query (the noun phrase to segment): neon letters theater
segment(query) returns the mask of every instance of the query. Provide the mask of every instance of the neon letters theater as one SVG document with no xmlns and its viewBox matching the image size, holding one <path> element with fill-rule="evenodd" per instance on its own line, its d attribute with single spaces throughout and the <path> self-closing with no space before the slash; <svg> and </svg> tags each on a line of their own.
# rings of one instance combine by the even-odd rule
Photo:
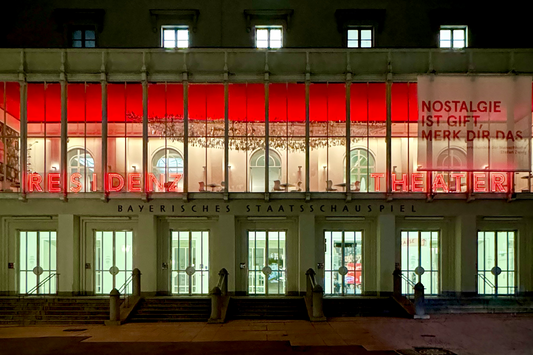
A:
<svg viewBox="0 0 533 355">
<path fill-rule="evenodd" d="M 29 51 L 23 73 L 6 61 L 0 75 L 0 156 L 2 233 L 0 263 L 0 293 L 25 294 L 37 286 L 36 293 L 67 295 L 105 295 L 125 282 L 135 267 L 143 273 L 142 293 L 148 295 L 205 295 L 217 284 L 220 268 L 229 270 L 229 292 L 244 295 L 294 295 L 306 292 L 306 269 L 313 268 L 327 295 L 387 295 L 393 291 L 392 273 L 397 265 L 404 275 L 403 293 L 413 293 L 411 284 L 422 281 L 429 296 L 494 295 L 523 295 L 533 291 L 531 227 L 533 220 L 531 145 L 532 76 L 500 73 L 459 74 L 460 70 L 445 71 L 435 63 L 436 72 L 397 65 L 404 73 L 381 75 L 388 65 L 356 76 L 344 61 L 350 52 L 253 51 L 193 50 L 184 51 L 132 50 L 85 57 L 85 50 Z M 386 58 L 387 52 L 352 52 L 352 68 L 359 58 Z M 56 281 L 40 285 L 49 276 L 56 275 Z M 21 54 L 7 53 L 14 63 Z"/>
</svg>

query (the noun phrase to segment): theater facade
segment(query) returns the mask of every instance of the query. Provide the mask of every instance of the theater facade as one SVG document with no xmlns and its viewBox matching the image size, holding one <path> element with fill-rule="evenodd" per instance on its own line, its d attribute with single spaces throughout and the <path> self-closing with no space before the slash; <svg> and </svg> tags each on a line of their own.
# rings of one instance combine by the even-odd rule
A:
<svg viewBox="0 0 533 355">
<path fill-rule="evenodd" d="M 141 269 L 143 295 L 207 295 L 216 284 L 222 267 L 229 271 L 229 291 L 238 295 L 298 295 L 306 292 L 306 271 L 313 267 L 327 296 L 389 295 L 392 291 L 395 266 L 402 270 L 402 291 L 409 295 L 415 282 L 423 282 L 428 296 L 521 296 L 533 293 L 533 211 L 531 141 L 533 50 L 462 50 L 418 49 L 414 50 L 228 49 L 1 49 L 0 54 L 0 252 L 0 293 L 4 295 L 35 294 L 58 295 L 105 295 L 124 284 L 134 268 Z"/>
</svg>

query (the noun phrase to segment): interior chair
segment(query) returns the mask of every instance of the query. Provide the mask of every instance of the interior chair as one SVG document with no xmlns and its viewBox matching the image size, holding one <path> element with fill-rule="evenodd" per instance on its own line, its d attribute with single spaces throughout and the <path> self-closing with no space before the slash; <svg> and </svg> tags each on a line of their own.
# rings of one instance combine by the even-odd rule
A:
<svg viewBox="0 0 533 355">
<path fill-rule="evenodd" d="M 327 184 L 326 191 L 337 191 L 337 189 L 332 187 L 333 183 L 332 185 L 332 180 L 327 180 Z"/>
<path fill-rule="evenodd" d="M 206 191 L 205 187 L 205 183 L 202 181 L 200 181 L 199 184 L 199 190 L 197 191 L 201 192 L 205 192 Z"/>
<path fill-rule="evenodd" d="M 284 191 L 284 189 L 282 188 L 280 184 L 280 180 L 274 180 L 274 184 L 273 191 Z"/>
</svg>

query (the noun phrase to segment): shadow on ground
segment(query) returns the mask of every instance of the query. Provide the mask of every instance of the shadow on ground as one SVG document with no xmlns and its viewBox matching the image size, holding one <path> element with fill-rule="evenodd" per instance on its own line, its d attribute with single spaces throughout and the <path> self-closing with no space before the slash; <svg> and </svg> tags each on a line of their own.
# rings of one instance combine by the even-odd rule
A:
<svg viewBox="0 0 533 355">
<path fill-rule="evenodd" d="M 149 342 L 124 342 L 120 343 L 110 342 L 82 342 L 89 337 L 56 337 L 22 338 L 0 339 L 0 354 L 35 355 L 61 355 L 88 354 L 111 355 L 159 355 L 182 354 L 193 355 L 216 354 L 251 354 L 256 355 L 289 354 L 297 354 L 302 353 L 318 355 L 334 354 L 339 355 L 345 354 L 356 355 L 362 354 L 375 355 L 395 355 L 394 351 L 367 351 L 361 346 L 291 346 L 288 341 L 275 341 L 259 342 L 255 341 L 237 342 L 233 341 L 223 342 L 189 342 L 171 343 Z"/>
</svg>

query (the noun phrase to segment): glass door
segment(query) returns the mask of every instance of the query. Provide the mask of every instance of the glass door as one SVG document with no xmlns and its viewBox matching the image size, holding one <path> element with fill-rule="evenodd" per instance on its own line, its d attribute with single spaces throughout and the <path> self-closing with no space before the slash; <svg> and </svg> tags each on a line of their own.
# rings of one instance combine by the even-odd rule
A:
<svg viewBox="0 0 533 355">
<path fill-rule="evenodd" d="M 515 231 L 478 231 L 478 294 L 509 295 L 515 293 Z"/>
<path fill-rule="evenodd" d="M 132 231 L 95 231 L 95 294 L 108 294 L 115 288 L 120 289 L 131 275 L 133 270 L 132 265 Z M 129 294 L 132 292 L 131 287 L 131 282 L 123 292 Z"/>
<path fill-rule="evenodd" d="M 57 236 L 55 231 L 19 231 L 19 292 L 22 294 L 53 294 L 57 293 L 57 257 L 56 253 L 57 249 Z"/>
<path fill-rule="evenodd" d="M 424 286 L 426 295 L 437 295 L 439 291 L 439 231 L 401 231 L 401 273 L 409 280 L 402 283 L 402 294 L 414 294 L 414 285 L 420 281 Z"/>
<path fill-rule="evenodd" d="M 362 231 L 325 231 L 325 293 L 332 295 L 350 295 L 361 294 L 362 290 Z"/>
<path fill-rule="evenodd" d="M 248 231 L 248 261 L 249 269 L 248 286 L 249 294 L 285 294 L 286 290 L 286 231 Z"/>
<path fill-rule="evenodd" d="M 184 295 L 201 294 L 209 294 L 209 231 L 171 231 L 171 292 L 174 294 Z"/>
</svg>

